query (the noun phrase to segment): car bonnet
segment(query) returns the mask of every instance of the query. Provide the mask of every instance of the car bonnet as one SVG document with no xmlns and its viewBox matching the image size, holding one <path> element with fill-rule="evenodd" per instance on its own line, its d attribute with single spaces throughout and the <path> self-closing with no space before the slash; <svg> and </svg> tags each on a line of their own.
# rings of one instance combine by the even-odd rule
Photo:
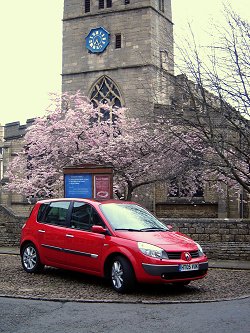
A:
<svg viewBox="0 0 250 333">
<path fill-rule="evenodd" d="M 161 232 L 163 231 L 151 232 L 139 232 L 129 231 L 131 232 L 125 231 L 116 231 L 116 236 L 120 237 L 121 238 L 130 240 L 143 242 L 158 246 L 164 247 L 167 246 L 173 246 L 177 248 L 182 248 L 187 249 L 187 247 L 195 248 L 194 247 L 195 242 L 193 240 L 186 236 L 178 232 L 169 231 Z"/>
</svg>

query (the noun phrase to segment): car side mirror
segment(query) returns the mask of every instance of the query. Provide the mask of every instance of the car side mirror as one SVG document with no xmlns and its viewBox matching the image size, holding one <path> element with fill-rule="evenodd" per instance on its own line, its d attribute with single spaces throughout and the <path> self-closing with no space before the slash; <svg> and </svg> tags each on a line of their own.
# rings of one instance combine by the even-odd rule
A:
<svg viewBox="0 0 250 333">
<path fill-rule="evenodd" d="M 107 229 L 106 229 L 103 227 L 99 225 L 94 225 L 91 227 L 91 231 L 95 233 L 101 234 L 105 234 L 107 233 Z"/>
<path fill-rule="evenodd" d="M 170 230 L 168 231 L 173 231 L 173 226 L 171 225 L 167 225 L 167 228 Z"/>
</svg>

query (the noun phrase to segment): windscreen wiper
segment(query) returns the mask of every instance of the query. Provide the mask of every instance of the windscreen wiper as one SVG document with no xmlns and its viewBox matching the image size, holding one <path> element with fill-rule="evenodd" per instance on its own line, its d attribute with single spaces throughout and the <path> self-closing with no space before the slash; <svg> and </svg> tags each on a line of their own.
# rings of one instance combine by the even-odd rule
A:
<svg viewBox="0 0 250 333">
<path fill-rule="evenodd" d="M 141 229 L 137 229 L 127 228 L 117 228 L 114 230 L 119 231 L 128 231 L 137 232 L 141 231 Z"/>
<path fill-rule="evenodd" d="M 153 227 L 149 228 L 144 228 L 139 230 L 142 231 L 149 232 L 152 231 L 168 231 L 168 229 Z"/>
</svg>

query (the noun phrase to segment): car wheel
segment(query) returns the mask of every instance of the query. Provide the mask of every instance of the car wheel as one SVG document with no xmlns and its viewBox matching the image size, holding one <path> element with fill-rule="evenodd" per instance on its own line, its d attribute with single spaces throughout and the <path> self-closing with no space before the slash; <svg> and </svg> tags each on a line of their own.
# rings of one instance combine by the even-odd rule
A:
<svg viewBox="0 0 250 333">
<path fill-rule="evenodd" d="M 27 243 L 22 249 L 21 253 L 21 257 L 22 265 L 25 271 L 29 273 L 37 273 L 41 271 L 44 267 L 44 266 L 45 265 L 41 264 L 39 255 L 37 250 L 33 243 Z"/>
<path fill-rule="evenodd" d="M 135 286 L 135 277 L 134 272 L 132 266 L 129 261 L 125 258 L 121 256 L 118 256 L 113 259 L 111 266 L 111 271 L 110 273 L 112 286 L 114 290 L 120 293 L 124 293 L 127 292 L 132 291 Z"/>
</svg>

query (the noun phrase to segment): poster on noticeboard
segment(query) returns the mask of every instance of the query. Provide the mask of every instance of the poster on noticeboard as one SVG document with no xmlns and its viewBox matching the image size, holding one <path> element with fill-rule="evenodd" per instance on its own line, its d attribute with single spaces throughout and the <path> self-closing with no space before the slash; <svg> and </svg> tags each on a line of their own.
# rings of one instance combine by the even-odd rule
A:
<svg viewBox="0 0 250 333">
<path fill-rule="evenodd" d="M 68 198 L 92 198 L 92 175 L 90 174 L 66 174 L 65 177 L 65 197 Z"/>
<path fill-rule="evenodd" d="M 110 175 L 94 175 L 94 199 L 101 200 L 106 200 L 111 198 L 110 183 Z"/>
</svg>

